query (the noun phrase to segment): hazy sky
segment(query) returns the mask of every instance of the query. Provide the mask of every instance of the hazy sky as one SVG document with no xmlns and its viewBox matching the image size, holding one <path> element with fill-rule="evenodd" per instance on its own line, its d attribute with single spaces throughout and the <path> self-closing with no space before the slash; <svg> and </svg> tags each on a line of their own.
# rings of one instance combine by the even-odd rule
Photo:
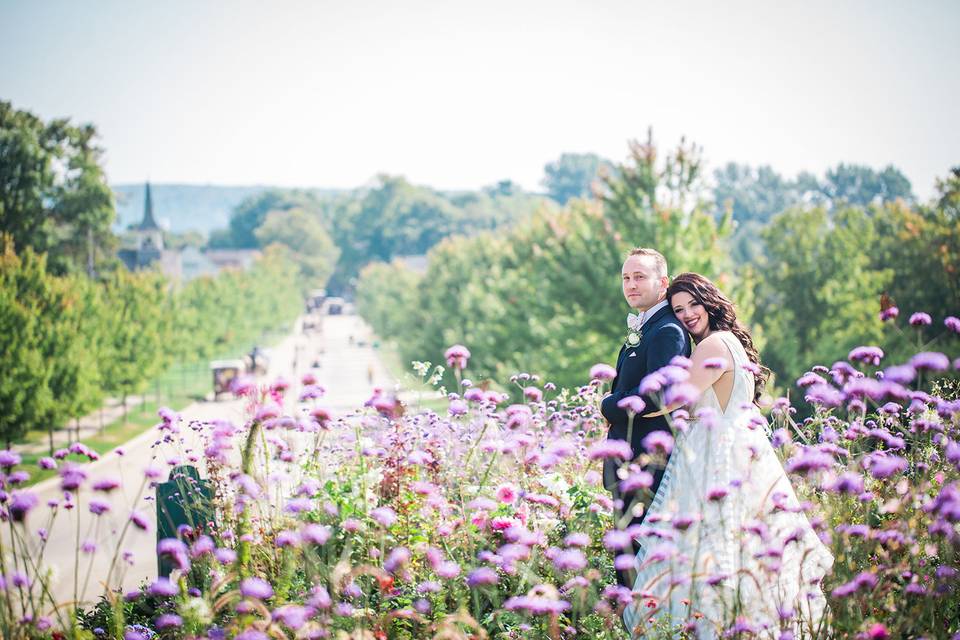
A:
<svg viewBox="0 0 960 640">
<path fill-rule="evenodd" d="M 932 193 L 933 179 L 960 161 L 960 37 L 960 1 L 646 2 L 486 0 L 482 2 L 429 1 L 176 2 L 0 0 L 0 98 L 45 117 L 64 116 L 98 126 L 110 181 L 355 187 L 384 171 L 439 188 L 475 188 L 508 178 L 537 190 L 545 164 L 567 151 L 595 152 L 615 160 L 625 158 L 628 139 L 643 137 L 649 125 L 662 146 L 674 145 L 683 134 L 703 146 L 711 168 L 730 160 L 768 164 L 788 176 L 805 169 L 819 173 L 841 161 L 901 167 L 924 198 Z"/>
</svg>

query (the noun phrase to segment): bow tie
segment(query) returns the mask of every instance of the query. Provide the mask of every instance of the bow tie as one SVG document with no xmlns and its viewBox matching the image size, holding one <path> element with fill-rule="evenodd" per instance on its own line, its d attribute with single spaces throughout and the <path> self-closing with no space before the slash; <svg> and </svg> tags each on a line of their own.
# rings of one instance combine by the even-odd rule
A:
<svg viewBox="0 0 960 640">
<path fill-rule="evenodd" d="M 632 314 L 628 313 L 627 318 L 627 326 L 629 330 L 634 331 L 640 331 L 643 323 L 643 313 L 639 314 Z"/>
</svg>

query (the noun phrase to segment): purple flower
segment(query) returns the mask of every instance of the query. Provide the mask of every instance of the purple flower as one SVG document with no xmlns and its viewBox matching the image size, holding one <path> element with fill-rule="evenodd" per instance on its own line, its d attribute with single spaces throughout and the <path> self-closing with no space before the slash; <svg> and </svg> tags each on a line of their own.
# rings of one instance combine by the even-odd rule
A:
<svg viewBox="0 0 960 640">
<path fill-rule="evenodd" d="M 164 629 L 182 626 L 183 622 L 182 618 L 178 615 L 173 613 L 165 613 L 158 616 L 155 622 L 156 628 L 161 630 Z"/>
<path fill-rule="evenodd" d="M 372 510 L 369 515 L 372 519 L 385 528 L 391 527 L 397 520 L 397 514 L 389 507 L 379 507 Z"/>
<path fill-rule="evenodd" d="M 531 386 L 527 386 L 523 390 L 524 397 L 528 400 L 532 402 L 540 402 L 543 397 L 543 393 L 539 388 Z"/>
<path fill-rule="evenodd" d="M 629 475 L 618 484 L 622 493 L 629 493 L 641 489 L 647 489 L 651 487 L 653 483 L 653 476 L 648 472 L 642 470 Z"/>
<path fill-rule="evenodd" d="M 277 548 L 294 547 L 299 547 L 301 540 L 298 532 L 290 530 L 284 530 L 277 533 L 275 537 L 274 543 Z"/>
<path fill-rule="evenodd" d="M 625 397 L 617 402 L 617 407 L 624 410 L 629 414 L 634 414 L 632 415 L 640 414 L 645 409 L 646 404 L 639 396 L 631 395 Z"/>
<path fill-rule="evenodd" d="M 660 392 L 667 383 L 665 376 L 658 371 L 655 371 L 642 379 L 638 388 L 639 394 L 648 396 Z"/>
<path fill-rule="evenodd" d="M 11 517 L 14 522 L 23 522 L 27 513 L 37 505 L 39 501 L 37 496 L 33 493 L 28 491 L 15 491 L 11 494 L 8 509 Z"/>
<path fill-rule="evenodd" d="M 864 458 L 864 463 L 871 475 L 878 479 L 885 479 L 897 473 L 902 472 L 907 469 L 908 464 L 906 459 L 895 455 L 889 455 L 882 452 L 876 452 L 878 453 L 869 455 Z"/>
<path fill-rule="evenodd" d="M 729 363 L 727 359 L 722 357 L 713 357 L 705 359 L 703 366 L 706 369 L 712 369 L 725 370 L 729 367 Z"/>
<path fill-rule="evenodd" d="M 880 361 L 884 356 L 884 352 L 879 347 L 873 346 L 859 346 L 850 351 L 848 356 L 848 360 L 853 361 L 858 361 L 875 366 L 879 365 Z"/>
<path fill-rule="evenodd" d="M 261 631 L 253 629 L 248 629 L 235 636 L 234 640 L 269 640 L 269 636 L 265 633 Z"/>
<path fill-rule="evenodd" d="M 218 562 L 224 565 L 231 564 L 236 561 L 237 555 L 233 549 L 222 547 L 223 548 L 218 548 L 214 551 L 214 555 Z"/>
<path fill-rule="evenodd" d="M 569 547 L 585 547 L 590 545 L 591 540 L 588 534 L 580 532 L 575 532 L 566 536 L 564 540 L 564 544 Z"/>
<path fill-rule="evenodd" d="M 603 536 L 603 543 L 606 548 L 612 550 L 622 550 L 631 547 L 632 543 L 632 537 L 627 531 L 618 529 L 611 529 Z"/>
<path fill-rule="evenodd" d="M 469 573 L 467 577 L 467 584 L 470 588 L 481 586 L 492 585 L 498 583 L 498 577 L 496 571 L 488 567 L 480 567 Z"/>
<path fill-rule="evenodd" d="M 823 377 L 813 372 L 807 372 L 796 380 L 796 385 L 799 387 L 804 388 L 819 384 L 825 385 L 827 382 Z"/>
<path fill-rule="evenodd" d="M 861 475 L 851 472 L 845 472 L 827 486 L 827 490 L 838 493 L 858 495 L 864 491 L 864 481 Z"/>
<path fill-rule="evenodd" d="M 240 585 L 240 592 L 245 597 L 263 600 L 270 598 L 273 594 L 273 589 L 271 585 L 263 579 L 255 577 L 251 577 L 243 580 Z"/>
<path fill-rule="evenodd" d="M 92 486 L 95 491 L 109 492 L 119 487 L 120 485 L 120 480 L 115 477 L 106 477 L 108 478 L 103 478 L 95 482 Z"/>
<path fill-rule="evenodd" d="M 201 535 L 192 545 L 190 551 L 191 557 L 198 558 L 208 554 L 212 554 L 215 550 L 215 544 L 212 538 L 207 535 Z"/>
<path fill-rule="evenodd" d="M 272 619 L 283 624 L 292 630 L 297 630 L 304 626 L 309 618 L 311 613 L 310 609 L 299 605 L 289 604 L 277 608 L 272 613 Z"/>
<path fill-rule="evenodd" d="M 21 463 L 21 456 L 17 453 L 11 450 L 0 450 L 0 467 L 7 469 L 9 469 Z"/>
<path fill-rule="evenodd" d="M 773 432 L 771 439 L 772 445 L 777 448 L 781 447 L 792 442 L 792 438 L 789 432 L 784 428 L 780 428 Z"/>
<path fill-rule="evenodd" d="M 190 566 L 188 555 L 188 549 L 185 543 L 176 538 L 167 538 L 160 540 L 157 544 L 157 553 L 158 557 L 162 557 L 169 558 L 179 570 L 184 571 L 188 570 Z"/>
<path fill-rule="evenodd" d="M 947 316 L 944 321 L 944 325 L 946 326 L 948 330 L 958 334 L 960 334 L 960 318 L 953 316 Z"/>
<path fill-rule="evenodd" d="M 947 461 L 955 465 L 960 471 L 960 443 L 948 439 L 945 446 L 945 456 Z"/>
<path fill-rule="evenodd" d="M 899 384 L 906 384 L 912 382 L 916 376 L 916 371 L 912 365 L 894 365 L 883 370 L 883 380 L 886 381 Z"/>
<path fill-rule="evenodd" d="M 591 367 L 589 375 L 592 380 L 610 381 L 616 377 L 616 369 L 609 365 L 603 363 L 599 363 Z"/>
<path fill-rule="evenodd" d="M 833 467 L 835 463 L 834 458 L 828 454 L 819 450 L 811 449 L 805 449 L 788 460 L 785 466 L 786 471 L 789 473 L 810 474 L 829 469 Z"/>
<path fill-rule="evenodd" d="M 929 314 L 922 312 L 916 312 L 911 315 L 909 319 L 909 323 L 913 326 L 926 326 L 931 324 L 932 322 L 931 316 Z"/>
<path fill-rule="evenodd" d="M 834 597 L 846 597 L 861 590 L 871 589 L 877 585 L 877 578 L 875 574 L 868 572 L 862 572 L 849 582 L 834 589 L 830 594 Z"/>
<path fill-rule="evenodd" d="M 465 415 L 468 411 L 468 405 L 463 400 L 455 399 L 450 401 L 448 408 L 448 410 L 451 416 L 460 416 Z"/>
<path fill-rule="evenodd" d="M 149 522 L 144 515 L 136 511 L 131 513 L 129 520 L 137 527 L 142 530 L 149 530 Z"/>
<path fill-rule="evenodd" d="M 328 541 L 331 535 L 331 531 L 329 527 L 322 525 L 310 523 L 305 525 L 301 530 L 301 537 L 305 542 L 318 545 L 323 545 Z"/>
<path fill-rule="evenodd" d="M 61 480 L 61 490 L 70 492 L 76 491 L 86 478 L 86 472 L 77 465 L 71 463 L 65 465 L 60 469 L 59 473 Z"/>
<path fill-rule="evenodd" d="M 403 547 L 397 547 L 390 552 L 385 560 L 383 565 L 384 569 L 390 573 L 395 573 L 405 566 L 409 562 L 411 555 L 410 551 Z"/>
<path fill-rule="evenodd" d="M 446 349 L 444 356 L 449 366 L 458 369 L 462 369 L 466 368 L 469 359 L 471 355 L 469 349 L 462 345 L 456 344 Z"/>
<path fill-rule="evenodd" d="M 911 358 L 910 363 L 914 368 L 920 370 L 941 371 L 945 371 L 949 368 L 950 364 L 949 358 L 945 354 L 938 352 L 919 352 Z"/>
<path fill-rule="evenodd" d="M 91 500 L 89 504 L 89 511 L 95 515 L 101 515 L 107 512 L 111 509 L 111 505 L 105 501 L 99 500 Z"/>
<path fill-rule="evenodd" d="M 670 386 L 665 393 L 664 400 L 667 405 L 689 405 L 694 403 L 699 398 L 700 394 L 699 390 L 694 385 L 687 383 L 678 383 Z"/>
<path fill-rule="evenodd" d="M 582 551 L 578 549 L 567 549 L 559 552 L 553 560 L 555 567 L 561 571 L 578 571 L 586 567 L 587 561 Z"/>
<path fill-rule="evenodd" d="M 38 460 L 38 465 L 41 469 L 48 470 L 56 469 L 57 465 L 56 460 L 50 457 L 43 457 Z"/>
<path fill-rule="evenodd" d="M 813 404 L 820 405 L 827 408 L 837 407 L 841 405 L 843 401 L 843 395 L 835 388 L 827 384 L 815 384 L 808 388 L 805 396 L 805 400 Z"/>
<path fill-rule="evenodd" d="M 713 487 L 707 491 L 706 497 L 708 501 L 717 502 L 723 500 L 728 494 L 728 489 L 724 487 Z"/>
<path fill-rule="evenodd" d="M 161 577 L 150 584 L 147 590 L 148 594 L 155 597 L 164 597 L 175 596 L 179 591 L 178 586 L 167 578 Z"/>
<path fill-rule="evenodd" d="M 654 452 L 669 455 L 673 448 L 674 443 L 674 439 L 670 434 L 663 431 L 653 431 L 643 438 L 641 444 L 644 450 L 651 453 Z"/>
<path fill-rule="evenodd" d="M 891 319 L 895 319 L 899 314 L 899 310 L 896 306 L 892 306 L 886 309 L 880 311 L 880 319 L 882 322 Z"/>
<path fill-rule="evenodd" d="M 628 553 L 626 554 L 619 554 L 614 559 L 614 568 L 619 571 L 626 571 L 634 568 L 635 564 L 635 556 Z"/>
<path fill-rule="evenodd" d="M 633 458 L 633 452 L 629 444 L 625 440 L 611 439 L 597 442 L 589 447 L 587 451 L 587 456 L 589 460 L 604 459 L 612 459 L 629 460 Z"/>
</svg>

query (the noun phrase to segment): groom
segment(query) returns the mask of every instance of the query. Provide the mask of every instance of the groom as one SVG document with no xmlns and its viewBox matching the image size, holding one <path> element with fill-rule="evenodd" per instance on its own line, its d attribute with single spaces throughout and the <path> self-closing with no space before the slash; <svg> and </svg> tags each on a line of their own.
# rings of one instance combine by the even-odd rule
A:
<svg viewBox="0 0 960 640">
<path fill-rule="evenodd" d="M 638 386 L 645 376 L 668 364 L 676 356 L 690 356 L 691 346 L 689 335 L 673 314 L 666 299 L 666 290 L 669 285 L 666 260 L 659 252 L 648 248 L 636 248 L 630 252 L 622 267 L 622 289 L 628 305 L 637 311 L 637 315 L 630 314 L 625 332 L 626 340 L 619 353 L 616 369 L 617 375 L 613 382 L 611 392 L 602 400 L 601 411 L 610 425 L 608 439 L 626 440 L 628 435 L 628 413 L 617 405 L 619 401 L 628 396 L 640 396 Z M 641 491 L 624 493 L 620 491 L 617 473 L 619 461 L 605 459 L 603 470 L 604 486 L 612 492 L 615 504 L 622 500 L 622 506 L 614 510 L 618 520 L 622 510 L 630 510 L 632 517 L 629 524 L 640 524 L 644 518 L 643 509 L 650 503 L 663 475 L 663 469 L 652 470 L 653 484 L 650 488 L 650 497 L 645 498 Z M 644 419 L 640 413 L 633 418 L 630 443 L 635 458 L 644 452 L 641 442 L 650 433 L 658 430 L 671 433 L 666 416 Z M 633 586 L 627 571 L 617 571 L 617 577 L 620 584 L 629 588 Z M 644 396 L 647 407 L 645 414 L 660 409 L 655 399 Z M 634 542 L 634 554 L 639 550 Z"/>
</svg>

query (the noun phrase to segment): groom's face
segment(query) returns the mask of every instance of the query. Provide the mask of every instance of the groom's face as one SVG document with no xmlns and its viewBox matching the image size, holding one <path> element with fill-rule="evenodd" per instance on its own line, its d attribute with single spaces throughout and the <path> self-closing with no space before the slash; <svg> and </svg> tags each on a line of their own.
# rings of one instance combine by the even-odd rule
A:
<svg viewBox="0 0 960 640">
<path fill-rule="evenodd" d="M 655 305 L 664 297 L 668 283 L 665 275 L 661 276 L 657 271 L 656 262 L 652 256 L 635 255 L 628 258 L 625 262 L 622 269 L 622 287 L 624 296 L 629 306 L 636 310 L 644 311 Z"/>
</svg>

